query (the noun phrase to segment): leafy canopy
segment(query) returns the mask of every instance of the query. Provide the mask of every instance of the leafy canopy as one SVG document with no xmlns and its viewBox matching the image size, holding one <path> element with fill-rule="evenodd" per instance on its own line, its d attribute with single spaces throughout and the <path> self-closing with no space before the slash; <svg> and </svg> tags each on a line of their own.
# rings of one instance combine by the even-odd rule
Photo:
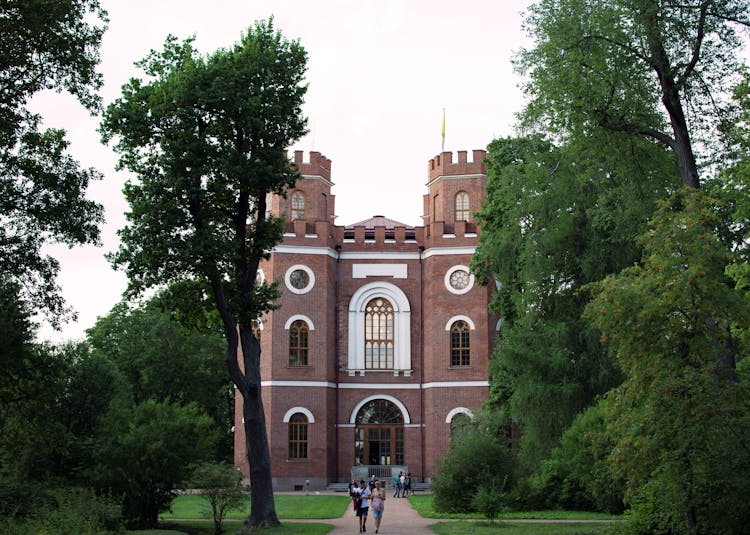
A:
<svg viewBox="0 0 750 535">
<path fill-rule="evenodd" d="M 84 197 L 88 183 L 101 177 L 94 169 L 82 169 L 75 160 L 65 153 L 68 146 L 62 129 L 40 130 L 40 116 L 28 112 L 27 105 L 34 93 L 47 89 L 70 92 L 92 113 L 98 111 L 100 99 L 95 92 L 101 85 L 101 75 L 94 70 L 99 60 L 98 50 L 107 16 L 97 0 L 74 0 L 63 2 L 47 0 L 7 0 L 0 7 L 0 33 L 3 37 L 3 45 L 0 49 L 0 272 L 18 282 L 21 294 L 38 309 L 45 310 L 52 324 L 56 326 L 67 311 L 55 282 L 59 262 L 40 251 L 44 243 L 57 242 L 69 245 L 97 243 L 99 235 L 98 225 L 103 219 L 101 206 Z"/>
<path fill-rule="evenodd" d="M 738 29 L 750 25 L 750 4 L 745 0 L 688 0 L 678 3 L 647 0 L 542 0 L 532 6 L 526 24 L 535 45 L 519 54 L 516 63 L 517 70 L 528 77 L 525 90 L 531 99 L 523 114 L 524 124 L 529 127 L 548 129 L 562 137 L 587 135 L 600 128 L 632 135 L 645 136 L 666 146 L 676 154 L 683 184 L 693 187 L 699 186 L 694 152 L 698 144 L 708 147 L 717 142 L 715 127 L 725 117 L 727 89 L 733 82 L 738 63 L 736 52 L 741 44 Z"/>
<path fill-rule="evenodd" d="M 123 96 L 107 108 L 101 128 L 105 142 L 117 137 L 115 148 L 121 155 L 120 165 L 134 172 L 139 179 L 128 183 L 124 192 L 131 207 L 128 226 L 120 231 L 122 246 L 112 258 L 115 265 L 127 269 L 130 293 L 176 281 L 199 279 L 220 287 L 229 307 L 248 324 L 268 308 L 268 300 L 275 294 L 263 285 L 253 290 L 258 262 L 281 236 L 280 219 L 266 213 L 265 197 L 268 192 L 281 193 L 298 177 L 286 158 L 285 147 L 305 133 L 305 121 L 300 112 L 306 86 L 302 84 L 306 54 L 298 43 L 285 41 L 270 23 L 257 23 L 234 47 L 201 57 L 188 40 L 181 43 L 170 35 L 162 52 L 153 52 L 139 64 L 148 76 L 147 82 L 135 78 L 123 87 Z"/>
</svg>

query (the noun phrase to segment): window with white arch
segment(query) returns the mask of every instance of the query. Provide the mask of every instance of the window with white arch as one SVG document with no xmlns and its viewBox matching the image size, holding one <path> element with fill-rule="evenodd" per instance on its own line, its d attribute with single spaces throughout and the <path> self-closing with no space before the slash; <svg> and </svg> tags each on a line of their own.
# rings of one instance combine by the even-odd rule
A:
<svg viewBox="0 0 750 535">
<path fill-rule="evenodd" d="M 462 438 L 468 434 L 475 419 L 474 414 L 468 409 L 464 407 L 458 407 L 452 410 L 451 410 L 446 419 L 446 421 L 450 426 L 450 442 L 451 446 L 456 445 Z"/>
<path fill-rule="evenodd" d="M 404 292 L 394 284 L 382 281 L 364 284 L 353 294 L 349 303 L 348 318 L 348 356 L 347 367 L 350 375 L 363 374 L 369 370 L 390 371 L 397 375 L 401 372 L 405 375 L 411 375 L 410 316 L 410 304 Z M 378 345 L 378 361 L 374 359 L 375 341 Z"/>
</svg>

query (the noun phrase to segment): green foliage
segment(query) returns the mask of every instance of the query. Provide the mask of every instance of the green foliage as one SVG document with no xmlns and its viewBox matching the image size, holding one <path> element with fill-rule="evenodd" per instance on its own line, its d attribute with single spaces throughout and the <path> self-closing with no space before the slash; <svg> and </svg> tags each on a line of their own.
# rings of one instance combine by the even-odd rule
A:
<svg viewBox="0 0 750 535">
<path fill-rule="evenodd" d="M 614 446 L 613 438 L 608 433 L 606 418 L 608 406 L 605 398 L 587 409 L 577 417 L 568 429 L 563 433 L 560 445 L 553 450 L 550 458 L 544 461 L 540 469 L 532 479 L 533 493 L 538 496 L 537 500 L 547 508 L 573 510 L 591 510 L 602 511 L 614 514 L 621 514 L 624 509 L 623 497 L 625 489 L 624 481 L 615 479 L 611 473 L 609 456 Z"/>
<path fill-rule="evenodd" d="M 430 526 L 430 530 L 440 535 L 464 535 L 468 534 L 475 535 L 494 535 L 499 531 L 504 535 L 592 535 L 609 533 L 610 527 L 606 524 L 562 523 L 547 522 L 526 524 L 505 522 L 500 526 L 496 524 L 484 522 L 441 522 Z"/>
<path fill-rule="evenodd" d="M 45 311 L 50 322 L 56 326 L 67 312 L 55 282 L 58 262 L 40 251 L 45 243 L 59 242 L 71 245 L 98 242 L 98 225 L 103 219 L 101 206 L 85 198 L 85 191 L 89 182 L 101 177 L 94 169 L 81 169 L 78 163 L 65 153 L 69 143 L 64 139 L 64 131 L 56 129 L 40 130 L 41 118 L 25 109 L 34 93 L 47 89 L 68 91 L 93 113 L 99 108 L 99 97 L 94 93 L 101 85 L 101 76 L 93 70 L 99 61 L 98 50 L 104 28 L 95 24 L 107 19 L 97 0 L 75 0 L 64 2 L 45 0 L 6 0 L 0 8 L 0 29 L 4 44 L 0 51 L 0 274 L 19 283 L 19 295 L 38 310 Z"/>
<path fill-rule="evenodd" d="M 501 511 L 504 497 L 504 480 L 500 486 L 482 484 L 477 488 L 471 503 L 473 509 L 483 514 L 488 520 L 493 521 Z"/>
<path fill-rule="evenodd" d="M 230 509 L 239 507 L 244 501 L 243 489 L 241 484 L 242 474 L 231 464 L 215 463 L 203 463 L 196 468 L 190 480 L 191 487 L 202 490 L 200 496 L 206 500 L 210 506 L 216 535 L 221 535 L 222 529 L 222 523 Z"/>
<path fill-rule="evenodd" d="M 744 499 L 750 488 L 744 475 L 750 467 L 748 404 L 747 387 L 735 369 L 736 341 L 734 326 L 747 329 L 750 304 L 724 272 L 734 257 L 720 239 L 714 200 L 696 191 L 682 190 L 661 205 L 650 232 L 644 237 L 643 265 L 632 267 L 591 287 L 596 297 L 586 309 L 586 317 L 595 323 L 628 379 L 611 394 L 612 408 L 607 418 L 616 443 L 611 456 L 617 475 L 628 481 L 627 501 L 634 507 L 633 533 L 738 533 L 748 521 Z"/>
<path fill-rule="evenodd" d="M 102 488 L 109 489 L 115 495 L 123 495 L 123 514 L 130 524 L 142 527 L 156 527 L 159 513 L 167 509 L 174 497 L 177 485 L 189 477 L 192 465 L 210 457 L 215 441 L 211 419 L 194 404 L 183 406 L 170 402 L 148 400 L 135 406 L 113 404 L 107 416 L 108 426 L 103 427 L 95 449 L 96 461 L 92 476 Z"/>
<path fill-rule="evenodd" d="M 98 496 L 89 489 L 65 488 L 50 491 L 48 487 L 38 498 L 42 502 L 33 516 L 20 518 L 14 515 L 0 515 L 0 532 L 18 535 L 98 535 L 121 532 L 119 503 L 107 497 Z"/>
<path fill-rule="evenodd" d="M 216 454 L 217 459 L 230 459 L 233 445 L 233 389 L 226 375 L 226 369 L 222 358 L 226 343 L 220 331 L 215 328 L 199 330 L 182 326 L 176 319 L 177 314 L 169 297 L 174 294 L 168 289 L 135 307 L 124 302 L 118 304 L 105 316 L 99 318 L 94 326 L 86 332 L 94 357 L 107 358 L 127 382 L 133 400 L 136 404 L 151 398 L 160 401 L 170 400 L 185 405 L 194 401 L 213 418 L 215 430 L 221 437 Z"/>
<path fill-rule="evenodd" d="M 639 139 L 616 139 L 604 131 L 597 140 L 574 140 L 559 147 L 539 136 L 499 139 L 489 145 L 488 198 L 479 216 L 482 233 L 471 267 L 486 283 L 495 280 L 502 284 L 491 305 L 503 318 L 502 342 L 497 345 L 491 364 L 493 406 L 503 409 L 522 430 L 518 458 L 526 472 L 531 472 L 546 458 L 574 417 L 622 379 L 617 368 L 602 350 L 596 330 L 580 316 L 586 301 L 577 291 L 586 284 L 633 263 L 640 255 L 636 239 L 643 231 L 657 199 L 665 195 L 675 171 L 662 148 Z M 608 144 L 617 154 L 604 158 L 589 145 Z"/>
<path fill-rule="evenodd" d="M 432 486 L 435 506 L 437 510 L 450 513 L 474 511 L 476 505 L 481 505 L 487 515 L 503 502 L 493 500 L 502 496 L 502 492 L 511 485 L 514 479 L 513 464 L 510 449 L 504 441 L 480 429 L 476 429 L 463 437 L 448 453 L 441 461 L 436 471 Z M 482 501 L 474 503 L 475 494 L 479 488 L 484 488 Z"/>
<path fill-rule="evenodd" d="M 698 176 L 693 152 L 696 140 L 708 149 L 721 140 L 716 135 L 716 125 L 723 120 L 727 102 L 725 89 L 733 84 L 738 62 L 736 51 L 741 43 L 737 27 L 750 25 L 749 6 L 747 0 L 693 0 L 677 3 L 656 3 L 645 0 L 626 0 L 614 2 L 579 0 L 542 0 L 532 6 L 526 24 L 535 45 L 519 54 L 515 67 L 528 78 L 525 89 L 531 99 L 523 114 L 525 125 L 566 137 L 596 137 L 596 132 L 605 129 L 624 137 L 637 136 L 655 141 L 674 152 L 684 185 L 698 187 Z"/>
<path fill-rule="evenodd" d="M 131 208 L 128 227 L 120 231 L 123 245 L 111 260 L 128 272 L 131 293 L 139 293 L 148 287 L 194 279 L 221 286 L 226 303 L 242 324 L 249 324 L 269 308 L 270 287 L 255 284 L 258 262 L 281 237 L 281 220 L 266 213 L 265 195 L 293 185 L 298 175 L 286 159 L 285 147 L 305 133 L 305 122 L 300 113 L 306 86 L 302 85 L 307 54 L 297 42 L 288 42 L 268 23 L 255 23 L 235 46 L 202 58 L 189 41 L 180 43 L 170 35 L 162 52 L 153 52 L 139 64 L 151 80 L 134 79 L 123 87 L 123 96 L 107 108 L 101 128 L 105 142 L 117 137 L 115 148 L 121 155 L 120 163 L 139 177 L 126 186 L 125 193 Z"/>
</svg>

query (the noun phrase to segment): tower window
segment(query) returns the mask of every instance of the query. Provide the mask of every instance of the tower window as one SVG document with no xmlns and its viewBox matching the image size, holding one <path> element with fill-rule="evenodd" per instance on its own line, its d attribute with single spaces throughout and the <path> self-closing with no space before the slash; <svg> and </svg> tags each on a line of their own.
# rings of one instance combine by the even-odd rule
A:
<svg viewBox="0 0 750 535">
<path fill-rule="evenodd" d="M 301 413 L 296 413 L 290 417 L 288 424 L 288 459 L 308 459 L 308 421 L 306 416 Z"/>
<path fill-rule="evenodd" d="M 309 329 L 307 323 L 301 320 L 295 320 L 289 328 L 289 366 L 293 367 L 308 366 L 309 339 Z"/>
<path fill-rule="evenodd" d="M 470 366 L 470 327 L 465 321 L 460 320 L 453 323 L 450 330 L 451 342 L 451 367 Z"/>
<path fill-rule="evenodd" d="M 291 201 L 292 210 L 291 213 L 291 220 L 298 220 L 305 219 L 305 198 L 303 192 L 296 191 L 292 194 Z"/>
<path fill-rule="evenodd" d="M 393 369 L 394 345 L 394 310 L 392 304 L 384 298 L 375 298 L 368 303 L 365 309 L 365 369 Z"/>
<path fill-rule="evenodd" d="M 456 194 L 455 199 L 455 221 L 469 221 L 469 197 L 468 193 L 461 191 Z"/>
</svg>

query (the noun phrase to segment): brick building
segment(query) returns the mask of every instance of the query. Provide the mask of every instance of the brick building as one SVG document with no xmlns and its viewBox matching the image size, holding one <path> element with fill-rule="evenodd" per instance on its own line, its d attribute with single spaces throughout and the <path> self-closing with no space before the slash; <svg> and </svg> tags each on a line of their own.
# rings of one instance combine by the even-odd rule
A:
<svg viewBox="0 0 750 535">
<path fill-rule="evenodd" d="M 306 163 L 300 150 L 293 156 L 302 176 L 285 198 L 275 195 L 268 201 L 273 214 L 286 214 L 288 222 L 283 241 L 261 265 L 263 278 L 281 281 L 280 307 L 261 319 L 260 334 L 262 353 L 261 377 L 275 490 L 293 490 L 309 479 L 311 489 L 324 488 L 327 484 L 376 473 L 382 478 L 405 468 L 419 480 L 429 480 L 439 459 L 448 450 L 452 430 L 474 414 L 488 395 L 488 362 L 499 320 L 488 311 L 491 289 L 476 284 L 468 269 L 478 238 L 473 213 L 483 204 L 486 188 L 485 151 L 475 149 L 470 162 L 465 151 L 459 151 L 455 163 L 451 152 L 444 152 L 430 160 L 422 226 L 412 227 L 379 215 L 348 226 L 335 226 L 330 160 L 313 151 Z M 248 469 L 243 432 L 235 432 L 235 463 L 247 477 Z M 241 397 L 237 395 L 236 429 L 242 429 Z"/>
</svg>

